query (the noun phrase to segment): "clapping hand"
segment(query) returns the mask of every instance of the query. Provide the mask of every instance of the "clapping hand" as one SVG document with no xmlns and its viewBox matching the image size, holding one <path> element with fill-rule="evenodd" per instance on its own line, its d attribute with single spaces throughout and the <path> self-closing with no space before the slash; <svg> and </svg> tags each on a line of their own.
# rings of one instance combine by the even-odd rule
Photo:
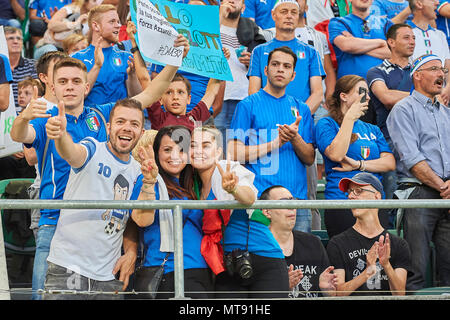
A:
<svg viewBox="0 0 450 320">
<path fill-rule="evenodd" d="M 321 290 L 326 291 L 336 291 L 337 285 L 337 275 L 331 272 L 334 270 L 334 266 L 330 266 L 322 272 L 319 277 L 319 286 Z"/>
<path fill-rule="evenodd" d="M 104 62 L 104 57 L 101 43 L 102 45 L 103 38 L 100 36 L 99 36 L 96 43 L 95 44 L 95 49 L 94 53 L 95 65 L 100 68 L 101 68 Z"/>
<path fill-rule="evenodd" d="M 280 125 L 278 128 L 280 139 L 283 143 L 290 141 L 295 138 L 298 134 L 298 132 L 299 124 L 302 118 L 301 116 L 300 116 L 296 118 L 295 122 L 289 125 L 285 124 L 284 125 Z"/>
<path fill-rule="evenodd" d="M 386 236 L 381 235 L 378 242 L 377 243 L 377 252 L 380 264 L 384 267 L 383 268 L 389 263 L 391 249 L 390 246 L 390 238 L 388 233 L 386 233 Z"/>
<path fill-rule="evenodd" d="M 294 266 L 291 264 L 289 267 L 288 271 L 289 279 L 289 287 L 291 291 L 295 286 L 299 284 L 299 283 L 303 277 L 303 273 L 301 269 L 298 269 L 294 270 Z"/>
<path fill-rule="evenodd" d="M 376 274 L 376 264 L 378 249 L 378 242 L 375 242 L 371 248 L 368 252 L 366 256 L 366 260 L 367 266 L 366 271 L 367 269 L 367 274 L 368 278 L 370 278 Z"/>
</svg>

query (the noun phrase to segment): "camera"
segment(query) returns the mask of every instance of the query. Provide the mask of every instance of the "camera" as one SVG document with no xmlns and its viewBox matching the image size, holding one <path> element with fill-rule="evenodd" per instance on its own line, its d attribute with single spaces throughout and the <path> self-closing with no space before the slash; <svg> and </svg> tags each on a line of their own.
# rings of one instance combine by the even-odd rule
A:
<svg viewBox="0 0 450 320">
<path fill-rule="evenodd" d="M 243 279 L 249 279 L 253 274 L 253 269 L 251 263 L 251 258 L 248 251 L 246 251 L 239 249 L 235 249 L 230 253 L 225 256 L 225 266 L 230 276 L 237 275 Z"/>
</svg>

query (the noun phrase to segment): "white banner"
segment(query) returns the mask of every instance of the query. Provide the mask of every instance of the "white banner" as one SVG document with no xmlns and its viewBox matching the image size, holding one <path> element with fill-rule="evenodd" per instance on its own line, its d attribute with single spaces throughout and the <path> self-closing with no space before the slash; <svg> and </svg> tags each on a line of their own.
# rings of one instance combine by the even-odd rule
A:
<svg viewBox="0 0 450 320">
<path fill-rule="evenodd" d="M 150 59 L 165 65 L 166 64 L 179 67 L 182 63 L 183 47 L 174 47 L 173 44 L 177 37 L 178 33 L 175 29 L 154 6 L 150 1 L 146 0 L 136 0 L 137 41 L 142 55 Z"/>
<path fill-rule="evenodd" d="M 0 112 L 0 158 L 7 156 L 22 150 L 22 144 L 12 141 L 10 134 L 13 122 L 16 117 L 16 113 L 13 92 L 12 85 L 10 86 L 9 108 L 4 112 Z M 9 59 L 7 44 L 3 29 L 3 26 L 0 26 L 0 53 L 8 57 Z"/>
</svg>

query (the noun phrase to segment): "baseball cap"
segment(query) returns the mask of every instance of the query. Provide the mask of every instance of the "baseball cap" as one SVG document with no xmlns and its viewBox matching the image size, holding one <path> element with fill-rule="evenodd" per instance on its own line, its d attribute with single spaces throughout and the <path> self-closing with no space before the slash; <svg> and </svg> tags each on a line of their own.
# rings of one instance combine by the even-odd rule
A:
<svg viewBox="0 0 450 320">
<path fill-rule="evenodd" d="M 365 186 L 370 185 L 376 189 L 376 190 L 382 194 L 383 194 L 383 187 L 380 181 L 377 177 L 370 173 L 366 172 L 361 172 L 350 178 L 344 178 L 340 180 L 339 184 L 339 188 L 343 193 L 347 192 L 350 183 L 352 183 L 356 184 L 360 186 Z"/>
<path fill-rule="evenodd" d="M 287 3 L 292 3 L 298 6 L 298 4 L 296 0 L 277 0 L 274 5 L 272 9 L 272 11 L 275 10 L 276 7 L 282 4 Z"/>
</svg>

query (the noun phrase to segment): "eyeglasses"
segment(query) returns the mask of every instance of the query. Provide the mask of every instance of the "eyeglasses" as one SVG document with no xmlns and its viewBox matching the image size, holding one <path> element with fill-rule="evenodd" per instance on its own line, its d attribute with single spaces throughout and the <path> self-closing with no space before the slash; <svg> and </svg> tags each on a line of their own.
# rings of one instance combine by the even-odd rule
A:
<svg viewBox="0 0 450 320">
<path fill-rule="evenodd" d="M 364 33 L 368 33 L 371 30 L 368 24 L 368 21 L 367 20 L 363 20 L 363 22 L 362 29 Z"/>
<path fill-rule="evenodd" d="M 18 36 L 10 36 L 12 37 L 7 37 L 6 40 L 9 41 L 15 40 L 19 41 L 22 41 L 23 39 L 22 37 Z"/>
<path fill-rule="evenodd" d="M 441 67 L 436 66 L 432 66 L 434 67 L 424 68 L 420 69 L 415 72 L 424 71 L 429 71 L 434 72 L 441 71 L 445 74 L 448 74 L 449 70 L 449 69 Z"/>
<path fill-rule="evenodd" d="M 350 187 L 347 191 L 348 196 L 349 195 L 353 192 L 354 195 L 357 196 L 361 195 L 363 191 L 371 192 L 372 193 L 376 193 L 376 191 L 368 190 L 370 189 L 358 188 L 354 188 L 350 189 Z"/>
</svg>

